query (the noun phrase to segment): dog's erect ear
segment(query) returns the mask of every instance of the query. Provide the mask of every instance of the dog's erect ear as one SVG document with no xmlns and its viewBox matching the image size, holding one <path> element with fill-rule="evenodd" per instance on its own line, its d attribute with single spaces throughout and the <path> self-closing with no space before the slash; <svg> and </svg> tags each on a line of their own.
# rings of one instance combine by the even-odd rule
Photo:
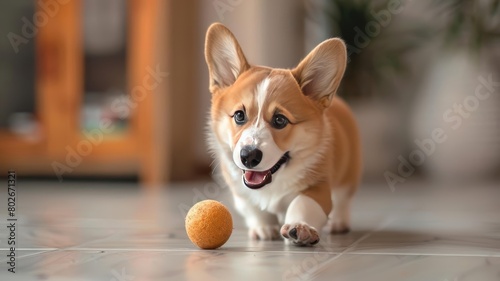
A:
<svg viewBox="0 0 500 281">
<path fill-rule="evenodd" d="M 330 105 L 333 98 L 338 88 L 346 68 L 346 47 L 343 41 L 336 38 L 325 40 L 320 44 L 306 56 L 292 72 L 300 86 L 304 94 L 316 100 L 326 108 Z"/>
<path fill-rule="evenodd" d="M 249 66 L 239 44 L 233 34 L 223 25 L 219 23 L 214 23 L 209 28 L 206 35 L 205 50 L 205 56 L 209 71 L 210 79 L 210 91 L 213 93 L 215 89 L 229 86 L 233 84 L 240 74 L 241 74 L 250 67 Z"/>
</svg>

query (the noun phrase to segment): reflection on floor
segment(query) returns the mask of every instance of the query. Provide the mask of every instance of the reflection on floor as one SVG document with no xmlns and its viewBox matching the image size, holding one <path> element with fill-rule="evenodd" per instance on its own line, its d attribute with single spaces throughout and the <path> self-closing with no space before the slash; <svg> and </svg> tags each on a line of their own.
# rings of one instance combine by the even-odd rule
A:
<svg viewBox="0 0 500 281">
<path fill-rule="evenodd" d="M 189 207 L 199 200 L 211 198 L 233 207 L 228 191 L 212 183 L 173 184 L 158 193 L 147 193 L 131 184 L 87 183 L 37 183 L 20 181 L 17 188 L 15 274 L 9 272 L 9 256 L 6 188 L 0 193 L 0 280 L 109 280 L 118 281 L 151 280 L 354 280 L 423 280 L 427 281 L 500 280 L 500 183 L 448 187 L 418 183 L 406 183 L 393 192 L 385 185 L 363 185 L 355 200 L 352 213 L 353 232 L 339 236 L 323 235 L 320 243 L 314 247 L 297 247 L 286 245 L 281 241 L 248 241 L 242 220 L 233 209 L 235 228 L 230 240 L 221 249 L 209 251 L 199 250 L 189 242 L 184 230 L 183 219 Z"/>
</svg>

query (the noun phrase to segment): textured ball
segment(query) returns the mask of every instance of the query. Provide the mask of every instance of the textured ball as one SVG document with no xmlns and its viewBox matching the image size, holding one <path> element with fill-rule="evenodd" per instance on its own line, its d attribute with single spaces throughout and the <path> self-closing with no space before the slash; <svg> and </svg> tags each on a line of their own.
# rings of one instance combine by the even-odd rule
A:
<svg viewBox="0 0 500 281">
<path fill-rule="evenodd" d="M 185 225 L 187 234 L 190 240 L 201 249 L 215 249 L 223 245 L 229 238 L 232 232 L 233 226 L 232 216 L 227 208 L 220 202 L 212 200 L 204 200 L 194 205 L 189 211 L 185 220 Z"/>
</svg>

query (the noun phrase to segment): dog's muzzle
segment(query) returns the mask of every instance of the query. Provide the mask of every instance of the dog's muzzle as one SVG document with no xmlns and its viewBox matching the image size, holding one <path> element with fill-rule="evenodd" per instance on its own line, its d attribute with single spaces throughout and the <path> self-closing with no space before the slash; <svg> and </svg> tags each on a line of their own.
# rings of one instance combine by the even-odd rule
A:
<svg viewBox="0 0 500 281">
<path fill-rule="evenodd" d="M 246 186 L 252 189 L 258 189 L 272 182 L 272 176 L 275 172 L 279 170 L 281 166 L 287 162 L 290 158 L 289 154 L 290 153 L 286 152 L 275 165 L 268 170 L 264 171 L 260 171 L 244 170 L 243 173 L 243 181 Z M 253 167 L 252 161 L 247 159 L 248 166 L 245 164 L 246 167 L 252 166 L 252 168 L 256 166 L 255 164 Z M 249 153 L 244 152 L 245 155 Z"/>
</svg>

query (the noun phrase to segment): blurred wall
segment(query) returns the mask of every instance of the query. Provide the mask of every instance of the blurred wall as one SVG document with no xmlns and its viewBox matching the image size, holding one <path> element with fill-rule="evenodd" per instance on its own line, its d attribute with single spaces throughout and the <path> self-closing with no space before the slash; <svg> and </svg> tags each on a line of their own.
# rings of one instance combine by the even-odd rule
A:
<svg viewBox="0 0 500 281">
<path fill-rule="evenodd" d="M 358 46 L 360 54 L 358 62 L 352 61 L 347 65 L 352 74 L 344 80 L 340 95 L 349 99 L 359 122 L 362 138 L 366 180 L 384 182 L 386 172 L 398 173 L 402 158 L 409 162 L 409 155 L 418 149 L 414 141 L 425 139 L 442 120 L 443 113 L 449 108 L 462 101 L 470 92 L 454 93 L 452 88 L 431 89 L 427 87 L 434 75 L 444 75 L 449 81 L 439 79 L 441 83 L 455 83 L 453 79 L 464 80 L 452 72 L 435 74 L 434 70 L 445 59 L 446 54 L 457 50 L 468 50 L 467 41 L 460 41 L 451 48 L 443 43 L 449 18 L 436 16 L 443 7 L 428 1 L 404 3 L 400 13 L 393 14 L 385 25 L 378 22 L 379 32 L 369 38 L 367 46 Z M 248 60 L 253 64 L 289 68 L 295 66 L 306 53 L 323 40 L 332 36 L 345 36 L 332 33 L 332 17 L 342 24 L 346 21 L 365 33 L 376 13 L 388 13 L 387 1 L 378 1 L 376 5 L 356 6 L 358 2 L 317 0 L 307 1 L 288 1 L 284 0 L 266 1 L 219 0 L 198 2 L 198 19 L 190 17 L 191 25 L 182 27 L 188 30 L 196 21 L 196 30 L 192 42 L 196 46 L 187 48 L 195 51 L 196 57 L 192 63 L 197 72 L 189 75 L 201 82 L 189 87 L 196 91 L 196 101 L 191 101 L 183 110 L 195 106 L 201 117 L 192 119 L 194 126 L 189 140 L 182 140 L 184 147 L 192 148 L 192 162 L 198 171 L 205 169 L 211 161 L 205 145 L 206 119 L 210 104 L 207 67 L 204 58 L 204 35 L 209 25 L 214 22 L 221 22 L 231 29 L 239 41 Z M 467 129 L 468 125 L 460 129 L 461 133 L 475 140 L 472 146 L 463 145 L 449 153 L 456 156 L 445 158 L 446 165 L 437 160 L 444 151 L 456 145 L 462 137 L 451 137 L 448 143 L 436 149 L 436 153 L 425 157 L 424 163 L 412 165 L 415 171 L 412 175 L 431 175 L 433 170 L 439 170 L 432 165 L 455 167 L 466 156 L 465 151 L 479 152 L 483 155 L 494 155 L 490 161 L 483 157 L 478 159 L 479 163 L 491 162 L 488 169 L 489 175 L 499 162 L 498 141 L 493 137 L 488 147 L 479 144 L 481 131 Z M 497 46 L 480 49 L 484 59 L 489 60 L 499 53 Z M 488 68 L 473 73 L 497 75 L 498 70 L 491 61 Z M 488 170 L 482 167 L 475 167 L 477 176 Z M 363 6 L 365 10 L 343 10 L 339 5 L 356 9 Z M 477 85 L 477 77 L 470 77 L 468 84 Z M 460 168 L 471 171 L 475 168 L 468 164 Z M 488 130 L 492 136 L 500 129 L 496 128 Z M 429 110 L 435 112 L 434 119 L 429 119 Z M 496 106 L 498 98 L 492 98 L 489 102 Z M 476 116 L 489 109 L 482 106 Z M 499 117 L 496 113 L 491 120 L 498 123 Z M 436 108 L 436 101 L 442 101 L 442 108 Z M 357 30 L 347 26 L 347 33 Z M 450 172 L 450 177 L 457 177 L 456 172 Z M 455 9 L 451 15 L 458 17 Z M 330 18 L 324 14 L 331 11 Z M 372 3 L 367 0 L 358 3 Z"/>
</svg>

